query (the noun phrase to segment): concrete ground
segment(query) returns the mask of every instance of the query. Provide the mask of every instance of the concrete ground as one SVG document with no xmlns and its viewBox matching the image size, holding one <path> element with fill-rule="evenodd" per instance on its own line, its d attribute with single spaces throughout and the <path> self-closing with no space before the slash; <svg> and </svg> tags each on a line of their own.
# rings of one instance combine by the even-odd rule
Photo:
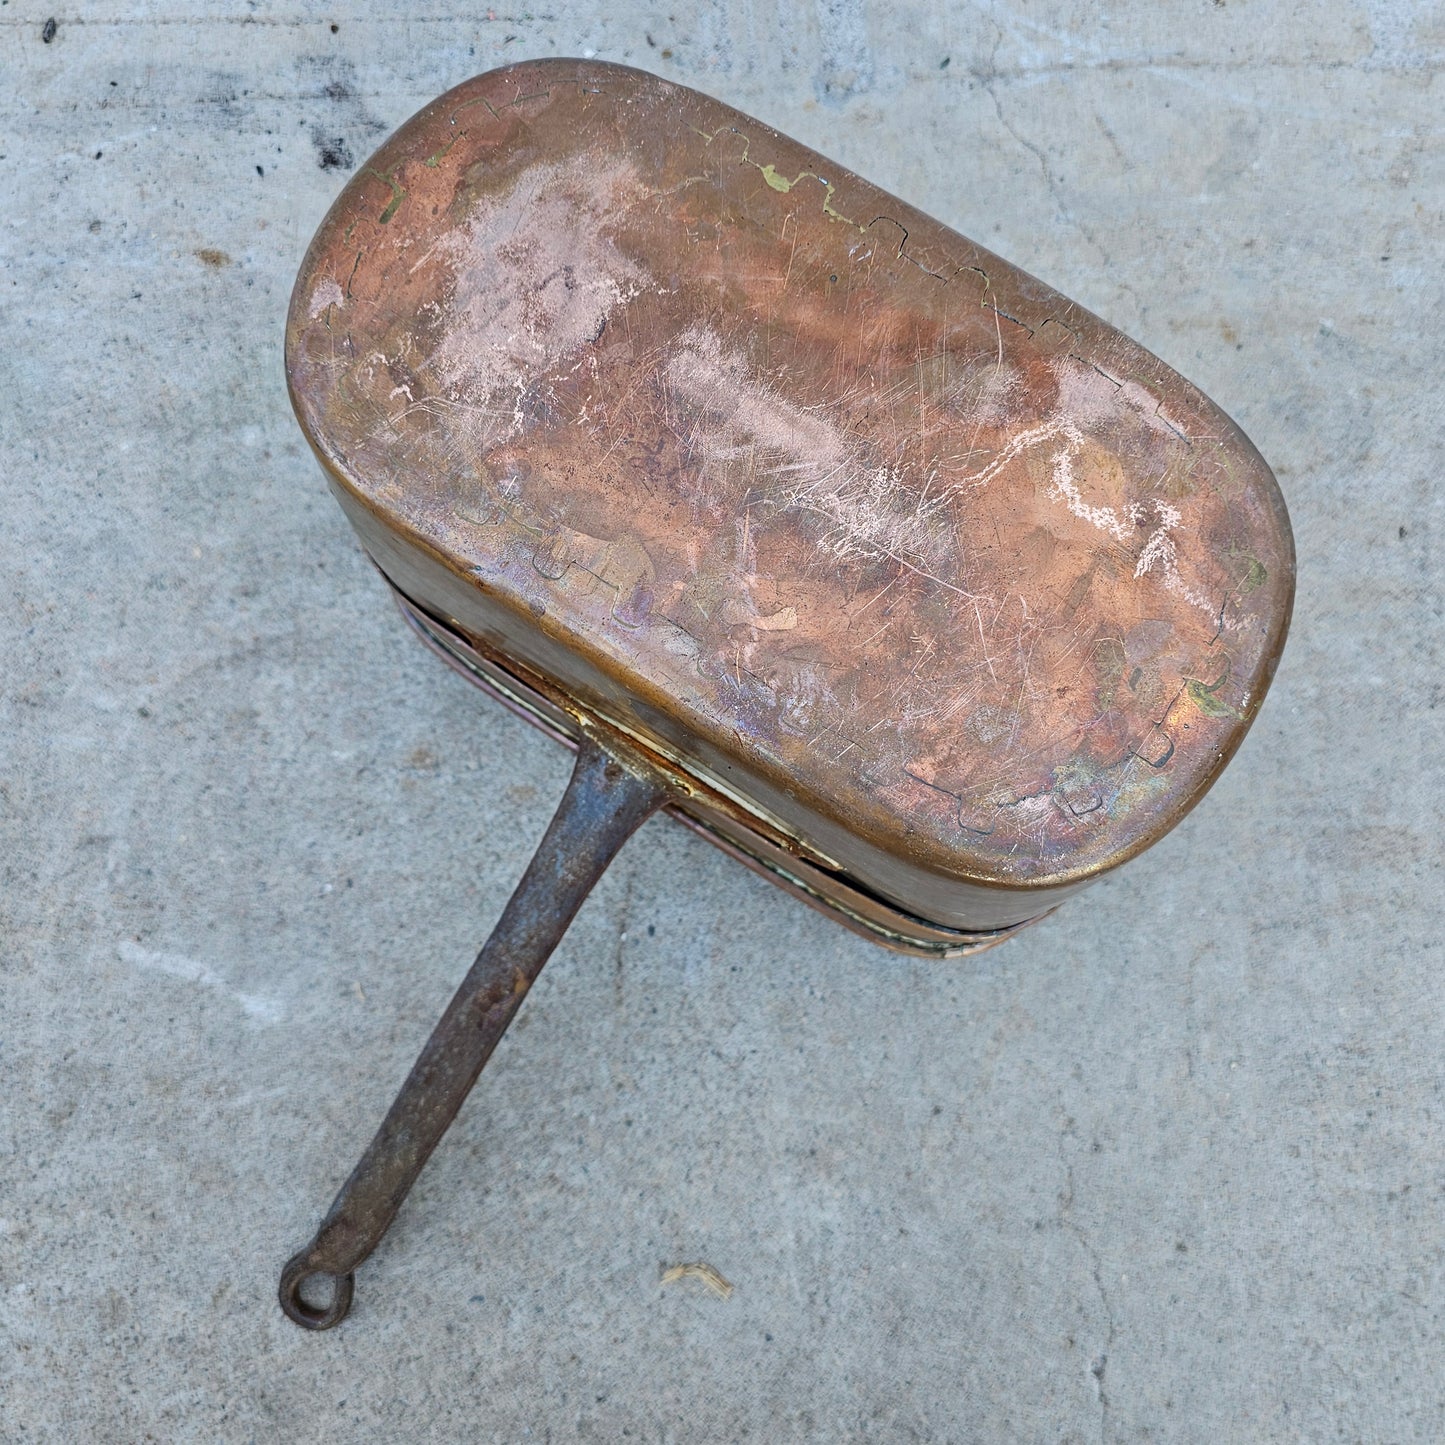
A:
<svg viewBox="0 0 1445 1445">
<path fill-rule="evenodd" d="M 1441 940 L 1442 212 L 1445 208 L 1445 10 L 1409 0 L 976 4 L 617 4 L 418 15 L 372 0 L 340 9 L 99 0 L 71 11 L 11 0 L 0 11 L 0 387 L 3 953 L 0 966 L 0 1438 L 102 1441 L 1438 1441 L 1445 1437 L 1445 986 Z M 1294 515 L 1301 575 L 1293 636 L 1264 715 L 1219 786 L 1171 838 L 1041 926 L 978 961 L 941 964 L 892 957 L 791 901 L 668 821 L 647 824 L 586 906 L 330 1336 L 297 1331 L 273 1302 L 278 1265 L 309 1236 L 520 872 L 566 777 L 565 755 L 446 672 L 407 635 L 305 452 L 283 389 L 280 334 L 288 289 L 309 236 L 349 172 L 421 103 L 470 74 L 525 55 L 597 53 L 692 83 L 796 135 L 1006 255 L 1136 336 L 1224 404 L 1274 465 Z M 662 1268 L 701 1259 L 736 1286 L 726 1301 Z"/>
</svg>

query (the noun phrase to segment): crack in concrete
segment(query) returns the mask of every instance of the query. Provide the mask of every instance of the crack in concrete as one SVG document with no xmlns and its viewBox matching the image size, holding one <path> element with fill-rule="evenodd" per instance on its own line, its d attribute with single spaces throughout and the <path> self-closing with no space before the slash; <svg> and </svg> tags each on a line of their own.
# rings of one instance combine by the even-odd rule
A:
<svg viewBox="0 0 1445 1445">
<path fill-rule="evenodd" d="M 1063 197 L 1056 178 L 1051 172 L 1045 151 L 1021 132 L 1006 115 L 997 90 L 998 83 L 1008 78 L 996 69 L 997 54 L 1004 34 L 999 28 L 986 68 L 973 70 L 975 77 L 991 100 L 998 121 L 1019 146 L 1033 156 L 1038 163 L 1042 177 L 1060 219 L 1079 233 L 1099 256 L 1115 285 L 1133 301 L 1137 314 L 1144 315 L 1144 309 L 1135 290 L 1127 282 L 1116 277 L 1111 255 L 1092 229 L 1076 215 Z"/>
<path fill-rule="evenodd" d="M 1059 1203 L 1059 1224 L 1073 1236 L 1086 1258 L 1105 1321 L 1106 1329 L 1102 1347 L 1089 1366 L 1100 1407 L 1099 1438 L 1102 1445 L 1108 1441 L 1111 1401 L 1105 1382 L 1108 1362 L 1117 1334 L 1117 1323 L 1112 1304 L 1104 1284 L 1102 1260 L 1084 1228 L 1072 1215 L 1075 1196 L 1074 1166 L 1064 1155 L 1064 1139 L 1074 1132 L 1073 1121 L 1064 1110 L 1061 1098 L 1060 1109 L 1064 1119 L 1064 1126 L 1059 1135 L 1058 1152 L 1065 1179 Z"/>
</svg>

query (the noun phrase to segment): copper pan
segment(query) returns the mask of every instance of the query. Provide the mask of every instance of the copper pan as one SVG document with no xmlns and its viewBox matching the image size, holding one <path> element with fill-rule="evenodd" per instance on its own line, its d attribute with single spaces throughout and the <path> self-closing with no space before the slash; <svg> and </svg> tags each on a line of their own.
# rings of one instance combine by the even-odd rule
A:
<svg viewBox="0 0 1445 1445">
<path fill-rule="evenodd" d="M 1208 790 L 1256 717 L 1283 646 L 1293 595 L 1294 557 L 1286 510 L 1268 467 L 1221 409 L 1143 348 L 1022 271 L 814 152 L 710 98 L 632 68 L 557 59 L 487 73 L 442 96 L 404 125 L 350 181 L 323 222 L 300 270 L 286 331 L 287 374 L 298 418 L 343 509 L 425 640 L 475 681 L 577 749 L 576 771 L 544 842 L 371 1146 L 311 1244 L 285 1267 L 280 1301 L 298 1324 L 325 1329 L 347 1313 L 355 1268 L 374 1248 L 587 891 L 641 820 L 664 808 L 791 891 L 881 943 L 931 955 L 963 954 L 1000 941 L 1163 837 Z M 312 1277 L 332 1282 L 327 1304 L 302 1295 Z"/>
</svg>

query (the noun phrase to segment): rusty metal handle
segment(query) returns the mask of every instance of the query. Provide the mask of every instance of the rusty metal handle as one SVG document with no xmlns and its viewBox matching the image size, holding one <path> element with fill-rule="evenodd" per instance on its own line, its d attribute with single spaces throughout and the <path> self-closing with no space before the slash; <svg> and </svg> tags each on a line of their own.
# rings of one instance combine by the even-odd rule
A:
<svg viewBox="0 0 1445 1445">
<path fill-rule="evenodd" d="M 590 891 L 626 840 L 667 798 L 667 782 L 623 748 L 615 748 L 588 734 L 582 739 L 572 777 L 547 832 L 494 929 L 433 1032 L 370 1146 L 338 1195 L 311 1243 L 287 1262 L 281 1274 L 279 1296 L 282 1309 L 297 1325 L 314 1330 L 330 1329 L 346 1316 L 352 1300 L 355 1269 L 370 1255 L 387 1230 L 424 1165 L 462 1105 L 521 1002 Z M 301 1287 L 311 1281 L 330 1281 L 332 1297 L 324 1307 L 305 1300 Z"/>
</svg>

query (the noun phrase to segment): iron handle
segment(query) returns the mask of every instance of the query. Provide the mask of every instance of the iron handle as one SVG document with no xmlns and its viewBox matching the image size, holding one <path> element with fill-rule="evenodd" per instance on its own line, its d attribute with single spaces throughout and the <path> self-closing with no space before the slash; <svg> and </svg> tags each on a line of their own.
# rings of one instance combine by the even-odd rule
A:
<svg viewBox="0 0 1445 1445">
<path fill-rule="evenodd" d="M 287 1262 L 280 1277 L 279 1296 L 282 1309 L 297 1325 L 314 1330 L 330 1329 L 345 1317 L 351 1305 L 355 1270 L 380 1242 L 426 1162 L 454 1118 L 524 998 L 588 894 L 632 832 L 667 800 L 666 779 L 615 739 L 604 740 L 590 727 L 583 734 L 570 782 L 545 835 L 495 927 L 420 1054 L 373 1141 L 337 1196 L 311 1243 Z M 303 1299 L 303 1284 L 322 1279 L 331 1281 L 332 1299 L 323 1307 Z"/>
</svg>

